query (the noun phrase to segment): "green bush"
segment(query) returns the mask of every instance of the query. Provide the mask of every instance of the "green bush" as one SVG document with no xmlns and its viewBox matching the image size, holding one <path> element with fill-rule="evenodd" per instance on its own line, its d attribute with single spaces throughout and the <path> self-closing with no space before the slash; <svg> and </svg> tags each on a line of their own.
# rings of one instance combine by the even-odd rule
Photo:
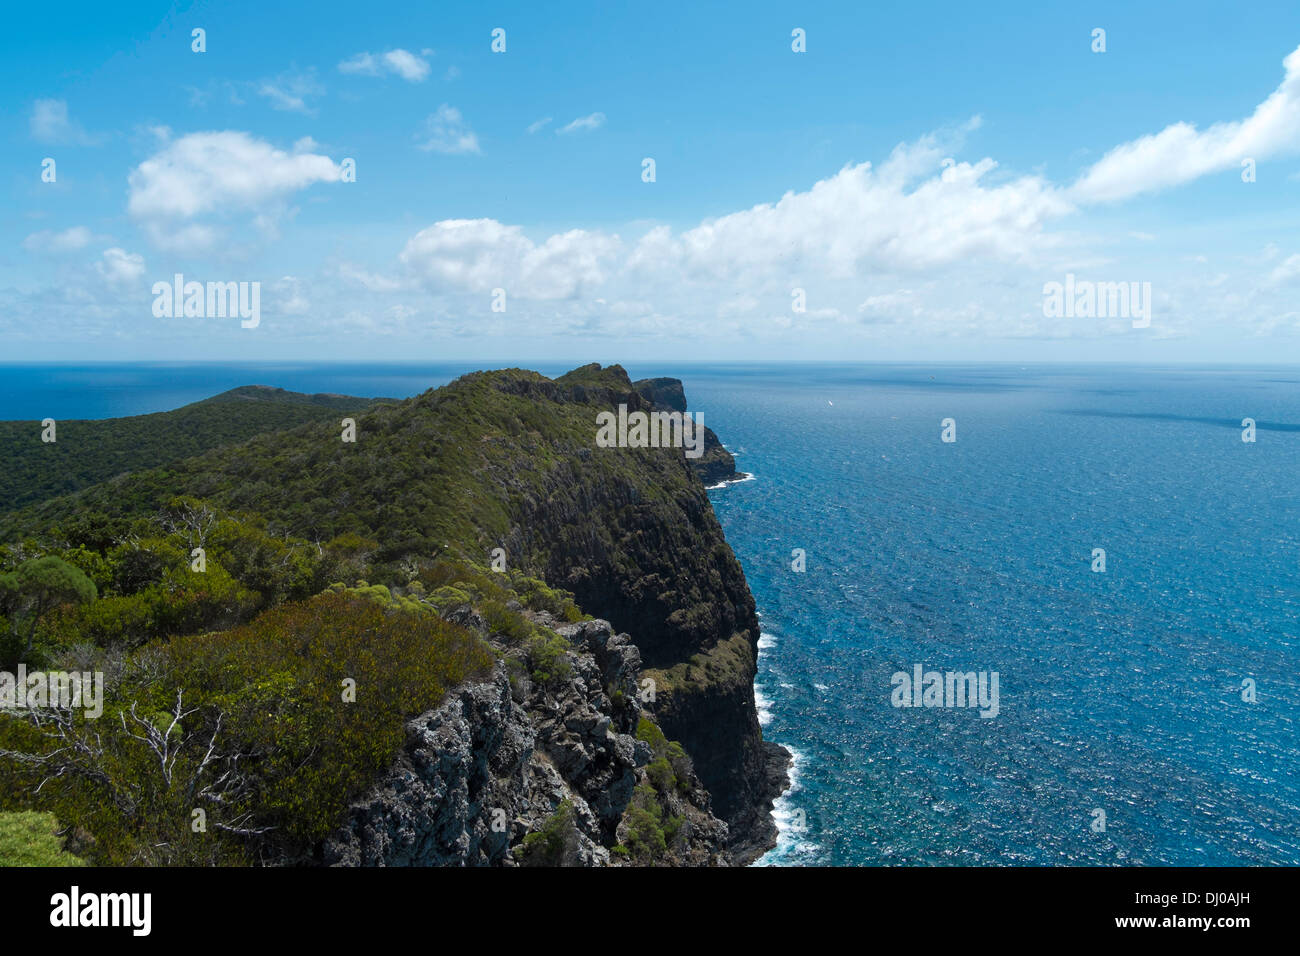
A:
<svg viewBox="0 0 1300 956">
<path fill-rule="evenodd" d="M 84 604 L 96 600 L 97 590 L 93 582 L 79 569 L 57 557 L 46 556 L 23 561 L 14 570 L 0 576 L 0 613 L 4 614 L 9 625 L 6 645 L 0 658 L 7 664 L 16 664 L 27 659 L 32 650 L 38 629 L 45 618 L 54 610 L 68 604 Z"/>
<path fill-rule="evenodd" d="M 653 787 L 644 783 L 637 786 L 626 812 L 628 827 L 626 845 L 632 859 L 638 863 L 651 864 L 661 859 L 667 853 L 668 841 L 664 826 L 664 813 Z"/>
<path fill-rule="evenodd" d="M 534 681 L 544 686 L 553 687 L 562 683 L 570 677 L 571 669 L 567 656 L 570 646 L 566 640 L 553 632 L 539 630 L 529 639 L 528 652 L 531 665 L 531 676 Z"/>
<path fill-rule="evenodd" d="M 63 850 L 62 842 L 56 833 L 57 822 L 52 814 L 27 811 L 0 813 L 0 866 L 7 867 L 30 866 L 76 867 L 86 865 L 83 860 Z"/>
<path fill-rule="evenodd" d="M 577 828 L 574 808 L 571 800 L 565 798 L 539 830 L 526 835 L 514 854 L 523 866 L 561 866 L 568 862 L 577 844 Z"/>
<path fill-rule="evenodd" d="M 529 641 L 536 632 L 534 626 L 520 614 L 510 610 L 499 600 L 485 600 L 478 605 L 478 609 L 492 632 L 505 638 L 508 643 L 518 645 Z"/>
<path fill-rule="evenodd" d="M 668 740 L 657 724 L 648 717 L 642 716 L 638 723 L 636 737 L 651 746 L 654 758 L 647 767 L 647 773 L 657 791 L 665 796 L 674 789 L 684 791 L 689 790 L 689 780 L 694 770 L 689 757 L 680 743 Z"/>
<path fill-rule="evenodd" d="M 448 688 L 489 672 L 496 656 L 479 638 L 431 613 L 387 608 L 368 595 L 326 592 L 306 602 L 284 604 L 231 631 L 181 637 L 143 650 L 151 664 L 130 669 L 131 676 L 114 690 L 101 721 L 79 721 L 73 731 L 100 750 L 92 765 L 69 769 L 33 795 L 43 770 L 0 760 L 0 789 L 14 789 L 0 803 L 9 807 L 21 799 L 94 836 L 94 863 L 112 865 L 145 862 L 199 864 L 242 862 L 270 853 L 292 857 L 339 825 L 348 804 L 390 766 L 405 739 L 404 721 L 439 704 Z M 137 736 L 147 736 L 144 721 L 162 731 L 180 690 L 186 715 L 175 732 L 176 760 L 168 783 L 159 772 L 157 756 Z M 37 754 L 46 738 L 18 717 L 0 718 L 0 748 Z M 202 799 L 202 788 L 214 786 L 223 773 L 240 782 L 219 801 Z M 190 822 L 196 806 L 208 812 L 208 833 L 193 833 Z M 345 680 L 355 681 L 355 700 L 345 700 Z M 203 757 L 214 740 L 217 757 L 205 766 Z M 222 827 L 247 831 L 243 837 Z"/>
</svg>

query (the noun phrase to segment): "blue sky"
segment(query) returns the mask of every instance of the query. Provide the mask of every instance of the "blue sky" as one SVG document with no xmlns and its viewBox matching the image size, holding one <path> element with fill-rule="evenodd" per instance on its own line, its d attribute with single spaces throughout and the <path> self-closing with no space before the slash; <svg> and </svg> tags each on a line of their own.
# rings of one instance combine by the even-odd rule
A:
<svg viewBox="0 0 1300 956">
<path fill-rule="evenodd" d="M 0 326 L 7 358 L 23 360 L 273 358 L 674 360 L 815 358 L 1190 361 L 1295 361 L 1300 319 L 1300 4 L 1153 3 L 817 5 L 420 4 L 405 10 L 337 4 L 136 4 L 126 11 L 79 4 L 12 10 L 3 38 L 0 102 L 8 147 L 0 157 L 8 213 L 0 223 Z M 155 317 L 153 285 L 180 272 L 189 280 L 261 283 L 261 319 L 255 329 L 225 317 Z M 1151 325 L 1136 328 L 1128 316 L 1047 317 L 1043 287 L 1070 274 L 1084 281 L 1151 283 Z M 206 53 L 191 51 L 193 28 L 206 30 Z M 806 31 L 806 53 L 791 51 L 792 29 Z M 492 29 L 506 30 L 506 52 L 491 51 Z M 356 182 L 339 180 L 345 157 L 356 161 Z M 56 181 L 42 182 L 43 159 L 55 159 Z M 1255 159 L 1255 182 L 1242 182 L 1242 160 Z M 493 289 L 505 289 L 505 312 L 492 312 Z M 1105 29 L 1106 52 L 1092 50 L 1094 28 Z M 655 182 L 642 181 L 644 158 L 655 159 Z"/>
</svg>

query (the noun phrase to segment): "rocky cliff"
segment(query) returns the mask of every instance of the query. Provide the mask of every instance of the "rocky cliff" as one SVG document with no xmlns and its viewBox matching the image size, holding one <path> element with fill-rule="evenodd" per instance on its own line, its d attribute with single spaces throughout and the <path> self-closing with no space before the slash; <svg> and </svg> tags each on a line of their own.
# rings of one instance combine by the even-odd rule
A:
<svg viewBox="0 0 1300 956">
<path fill-rule="evenodd" d="M 680 381 L 660 379 L 633 384 L 621 367 L 582 367 L 554 381 L 530 374 L 488 373 L 469 377 L 439 392 L 466 386 L 512 397 L 584 424 L 571 438 L 538 432 L 523 439 L 530 451 L 509 470 L 488 463 L 476 470 L 481 494 L 504 505 L 509 519 L 498 536 L 478 538 L 482 552 L 499 545 L 519 565 L 573 594 L 581 607 L 629 634 L 644 665 L 645 705 L 669 738 L 682 742 L 710 796 L 713 813 L 729 824 L 729 847 L 736 862 L 747 862 L 774 844 L 771 802 L 787 785 L 788 753 L 763 741 L 753 695 L 759 629 L 752 595 L 711 508 L 700 475 L 680 449 L 592 448 L 596 413 L 625 403 L 630 410 L 686 409 Z M 731 460 L 714 436 L 715 449 Z"/>
<path fill-rule="evenodd" d="M 728 826 L 711 814 L 709 796 L 686 760 L 668 761 L 659 735 L 637 697 L 641 658 L 635 646 L 601 619 L 566 625 L 549 620 L 572 645 L 570 675 L 560 686 L 543 688 L 508 676 L 508 664 L 500 662 L 489 681 L 463 686 L 439 707 L 408 722 L 406 747 L 386 778 L 350 808 L 346 824 L 320 848 L 320 861 L 332 865 L 432 866 L 551 865 L 596 866 L 652 862 L 658 865 L 728 865 Z M 486 633 L 487 625 L 468 607 L 459 614 L 463 622 Z"/>
<path fill-rule="evenodd" d="M 650 706 L 668 736 L 684 743 L 713 799 L 714 811 L 731 825 L 733 843 L 745 858 L 769 847 L 776 838 L 770 803 L 786 786 L 787 752 L 763 744 L 753 693 L 759 631 L 753 598 L 710 505 L 701 479 L 680 449 L 596 449 L 603 462 L 578 455 L 559 468 L 544 500 L 526 499 L 506 544 L 538 563 L 530 565 L 548 581 L 573 592 L 582 608 L 629 632 L 639 647 L 656 694 Z M 618 366 L 586 366 L 556 380 L 559 392 L 543 386 L 538 397 L 605 410 L 624 403 L 633 411 L 666 406 L 645 396 Z M 616 459 L 636 461 L 636 472 L 626 477 L 609 465 Z M 665 407 L 682 410 L 684 395 Z M 659 395 L 682 392 L 679 381 L 674 389 L 660 389 Z"/>
<path fill-rule="evenodd" d="M 706 486 L 742 480 L 750 476 L 736 470 L 734 457 L 723 445 L 711 428 L 705 427 L 704 453 L 701 457 L 690 461 L 692 467 Z M 661 377 L 639 380 L 633 383 L 633 387 L 658 410 L 687 412 L 687 405 L 682 382 L 676 378 Z"/>
<path fill-rule="evenodd" d="M 387 587 L 405 600 L 427 603 L 414 584 L 449 562 L 521 573 L 571 593 L 582 612 L 609 622 L 636 650 L 640 675 L 633 708 L 627 692 L 594 679 L 605 668 L 591 632 L 556 624 L 572 646 L 571 684 L 528 691 L 513 674 L 509 700 L 499 679 L 461 689 L 435 710 L 408 718 L 407 743 L 390 772 L 354 804 L 346 825 L 316 856 L 336 862 L 507 862 L 522 831 L 561 848 L 541 858 L 603 863 L 605 853 L 656 842 L 669 829 L 694 835 L 671 844 L 663 858 L 680 862 L 745 862 L 775 841 L 769 806 L 785 784 L 786 752 L 763 741 L 754 701 L 758 626 L 752 594 L 709 503 L 704 481 L 735 474 L 731 457 L 710 434 L 704 468 L 674 447 L 601 447 L 596 417 L 624 405 L 632 412 L 687 408 L 680 381 L 660 379 L 633 383 L 621 367 L 588 365 L 553 380 L 519 368 L 471 374 L 415 397 L 352 412 L 354 441 L 341 440 L 338 420 L 302 424 L 40 502 L 6 517 L 5 533 L 13 538 L 75 523 L 88 512 L 106 529 L 155 518 L 180 493 L 219 511 L 250 516 L 262 533 L 308 545 L 350 571 L 344 583 Z M 659 748 L 652 758 L 627 739 L 643 729 Z M 681 742 L 691 766 L 670 753 L 671 741 Z M 471 600 L 469 612 L 491 615 L 481 600 Z M 647 775 L 658 780 L 653 801 L 645 789 Z"/>
</svg>

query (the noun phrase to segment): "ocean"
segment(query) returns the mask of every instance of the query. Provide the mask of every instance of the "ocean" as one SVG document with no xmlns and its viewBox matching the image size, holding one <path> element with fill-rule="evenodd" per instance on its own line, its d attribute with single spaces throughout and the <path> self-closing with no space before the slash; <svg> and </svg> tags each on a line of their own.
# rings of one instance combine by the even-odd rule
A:
<svg viewBox="0 0 1300 956">
<path fill-rule="evenodd" d="M 628 367 L 634 378 L 671 374 L 683 379 L 688 400 L 754 478 L 709 492 L 754 593 L 763 622 L 757 691 L 765 735 L 793 751 L 795 785 L 776 805 L 781 839 L 761 865 L 1054 864 L 1123 865 L 1300 864 L 1300 369 L 1012 365 L 656 365 Z M 476 365 L 213 365 L 0 366 L 0 418 L 97 418 L 170 409 L 244 383 L 397 398 L 417 393 Z M 896 675 L 910 675 L 921 672 L 998 675 L 996 717 L 969 706 L 897 706 Z M 1255 442 L 1242 441 L 1244 418 L 1255 420 Z M 534 366 L 548 375 L 564 371 L 564 362 Z"/>
<path fill-rule="evenodd" d="M 763 614 L 759 690 L 765 735 L 794 751 L 796 785 L 777 807 L 780 842 L 766 864 L 947 864 L 1228 865 L 1300 863 L 1300 370 L 877 366 L 730 370 L 686 377 L 687 395 L 755 479 L 710 493 Z M 894 707 L 892 674 L 924 670 L 999 673 L 1000 710 L 989 720 L 970 708 Z M 1256 420 L 1256 442 L 1242 442 L 1242 418 Z M 945 418 L 955 420 L 955 443 L 940 440 Z M 806 571 L 792 571 L 794 548 L 805 549 Z M 1105 572 L 1092 571 L 1096 548 L 1105 549 Z M 1242 698 L 1253 680 L 1254 703 Z"/>
</svg>

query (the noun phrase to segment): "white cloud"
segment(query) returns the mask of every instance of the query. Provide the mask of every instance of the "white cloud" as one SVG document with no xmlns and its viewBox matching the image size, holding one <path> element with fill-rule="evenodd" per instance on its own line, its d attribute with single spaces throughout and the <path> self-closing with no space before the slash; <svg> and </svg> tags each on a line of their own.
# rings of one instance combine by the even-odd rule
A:
<svg viewBox="0 0 1300 956">
<path fill-rule="evenodd" d="M 910 316 L 926 304 L 908 290 L 863 300 L 862 280 L 884 273 L 918 273 L 987 262 L 1011 264 L 1037 263 L 1057 242 L 1045 226 L 1074 209 L 1058 188 L 1036 176 L 995 176 L 996 164 L 991 159 L 957 163 L 946 155 L 977 122 L 898 146 L 878 169 L 869 163 L 850 165 L 808 189 L 677 232 L 657 225 L 628 246 L 615 234 L 574 229 L 534 242 L 520 227 L 489 219 L 440 221 L 416 234 L 401 252 L 400 261 L 424 286 L 440 294 L 506 288 L 509 295 L 537 299 L 641 301 L 652 295 L 663 322 L 672 324 L 673 304 L 681 316 L 699 315 L 705 310 L 745 325 L 761 306 L 789 309 L 790 288 L 815 283 L 820 293 L 817 307 L 794 321 L 844 320 L 856 305 L 865 319 L 890 311 Z M 603 320 L 599 314 L 584 319 L 594 326 Z"/>
<path fill-rule="evenodd" d="M 639 242 L 628 263 L 634 269 L 677 269 L 685 279 L 731 281 L 770 275 L 786 276 L 801 268 L 815 269 L 829 278 L 850 278 L 872 269 L 918 270 L 945 266 L 979 257 L 1019 262 L 1029 261 L 1053 240 L 1042 227 L 1074 208 L 1058 189 L 1038 176 L 1022 176 L 988 184 L 997 165 L 992 159 L 957 163 L 945 157 L 939 137 L 933 135 L 897 148 L 877 170 L 869 163 L 848 166 L 804 192 L 789 192 L 776 203 L 768 203 L 705 222 L 676 236 L 663 227 L 652 230 Z"/>
<path fill-rule="evenodd" d="M 1300 254 L 1293 254 L 1273 269 L 1268 278 L 1269 283 L 1275 285 L 1289 282 L 1300 276 Z"/>
<path fill-rule="evenodd" d="M 99 140 L 84 131 L 80 125 L 70 119 L 66 101 L 54 99 L 39 99 L 34 102 L 29 122 L 30 135 L 38 141 L 52 144 L 95 145 Z"/>
<path fill-rule="evenodd" d="M 387 68 L 409 82 L 420 82 L 430 74 L 430 67 L 427 61 L 400 48 L 386 52 L 382 58 L 384 63 Z"/>
<path fill-rule="evenodd" d="M 1273 292 L 1243 303 L 1241 288 L 1263 289 L 1262 276 L 1215 274 L 1198 283 L 1165 257 L 1132 253 L 1121 264 L 1091 251 L 1084 237 L 1055 227 L 1080 206 L 1069 191 L 1037 175 L 1003 172 L 991 158 L 957 161 L 963 136 L 979 125 L 978 117 L 959 128 L 936 132 L 896 147 L 881 164 L 853 163 L 809 187 L 681 230 L 657 224 L 627 243 L 609 232 L 575 230 L 532 239 L 518 226 L 490 219 L 440 221 L 412 236 L 399 257 L 409 276 L 449 312 L 464 312 L 463 297 L 504 287 L 533 333 L 663 338 L 689 333 L 720 340 L 832 343 L 835 334 L 889 341 L 961 342 L 968 339 L 1089 340 L 1132 335 L 1131 322 L 1058 321 L 1042 315 L 1043 281 L 1084 268 L 1105 280 L 1151 279 L 1156 288 L 1155 324 L 1149 337 L 1184 337 L 1195 313 L 1206 327 L 1234 321 L 1257 330 L 1281 311 L 1287 283 L 1300 278 L 1300 255 L 1272 262 Z M 790 289 L 808 289 L 808 311 L 791 313 Z M 1127 234 L 1148 247 L 1154 237 L 1134 230 Z M 637 303 L 634 315 L 618 303 Z"/>
<path fill-rule="evenodd" d="M 128 212 L 143 224 L 153 240 L 161 245 L 196 250 L 209 245 L 221 235 L 211 224 L 188 222 L 198 217 L 228 218 L 235 214 L 252 212 L 264 226 L 274 222 L 281 212 L 280 206 L 290 194 L 319 182 L 339 182 L 342 170 L 329 157 L 308 152 L 287 153 L 241 131 L 191 133 L 167 144 L 161 151 L 138 165 L 129 175 Z"/>
<path fill-rule="evenodd" d="M 866 321 L 874 322 L 901 318 L 905 314 L 914 314 L 920 311 L 913 296 L 912 290 L 902 289 L 894 292 L 871 295 L 858 306 L 858 313 Z"/>
<path fill-rule="evenodd" d="M 1080 202 L 1100 202 L 1120 200 L 1145 192 L 1185 183 L 1207 174 L 1239 167 L 1246 158 L 1258 160 L 1300 152 L 1300 46 L 1284 59 L 1284 78 L 1279 87 L 1244 120 L 1215 123 L 1203 131 L 1184 121 L 1170 125 L 1156 134 L 1147 135 L 1115 147 L 1081 176 L 1070 191 Z"/>
<path fill-rule="evenodd" d="M 446 104 L 442 104 L 435 113 L 427 117 L 421 143 L 417 144 L 418 149 L 448 154 L 481 153 L 476 134 L 469 128 L 458 110 Z"/>
<path fill-rule="evenodd" d="M 345 73 L 375 76 L 390 74 L 396 75 L 409 82 L 414 83 L 420 82 L 427 78 L 431 70 L 427 60 L 404 49 L 398 48 L 377 55 L 367 52 L 359 53 L 339 64 L 338 69 Z M 428 55 L 433 51 L 425 50 L 423 54 Z"/>
<path fill-rule="evenodd" d="M 403 280 L 370 272 L 347 262 L 343 262 L 336 267 L 335 272 L 338 277 L 353 285 L 359 286 L 371 292 L 389 293 L 394 292 L 407 288 L 410 284 Z"/>
<path fill-rule="evenodd" d="M 315 112 L 307 102 L 308 98 L 320 96 L 324 93 L 324 87 L 317 81 L 314 69 L 303 72 L 282 74 L 272 79 L 264 80 L 258 84 L 257 94 L 269 100 L 273 109 L 311 114 Z"/>
<path fill-rule="evenodd" d="M 596 112 L 586 116 L 577 118 L 558 130 L 556 134 L 567 134 L 577 131 L 598 129 L 606 122 L 606 116 L 601 112 Z"/>
<path fill-rule="evenodd" d="M 284 315 L 304 315 L 310 310 L 310 303 L 305 296 L 302 281 L 294 276 L 284 276 L 273 284 L 271 290 L 273 294 L 275 311 Z"/>
<path fill-rule="evenodd" d="M 486 218 L 441 220 L 409 237 L 395 263 L 376 271 L 335 260 L 313 279 L 286 277 L 270 287 L 283 314 L 312 313 L 315 330 L 365 321 L 381 332 L 410 324 L 458 335 L 499 334 L 621 336 L 634 341 L 692 334 L 722 342 L 756 341 L 837 347 L 857 335 L 888 344 L 998 338 L 1060 340 L 1132 335 L 1130 322 L 1051 321 L 1042 315 L 1042 284 L 1072 271 L 1101 280 L 1153 279 L 1156 318 L 1149 337 L 1182 335 L 1197 325 L 1269 331 L 1295 328 L 1292 294 L 1300 277 L 1300 256 L 1269 250 L 1239 269 L 1217 254 L 1215 271 L 1154 252 L 1149 221 L 1106 227 L 1090 240 L 1060 227 L 1063 221 L 1122 182 L 1120 193 L 1174 184 L 1187 171 L 1155 173 L 1138 163 L 1118 178 L 1114 149 L 1073 186 L 1001 167 L 991 158 L 962 157 L 963 136 L 980 125 L 977 119 L 900 145 L 879 163 L 854 161 L 815 182 L 720 216 L 678 226 L 637 223 L 615 232 L 580 229 L 526 235 L 523 226 Z M 243 133 L 201 133 L 166 142 L 131 174 L 130 211 L 151 235 L 173 248 L 211 246 L 234 215 L 273 225 L 296 190 L 338 178 L 339 170 L 309 136 L 284 153 Z M 480 153 L 479 140 L 457 109 L 444 103 L 427 121 L 418 148 L 447 153 Z M 122 258 L 96 263 L 102 276 L 143 270 L 143 260 L 118 250 Z M 511 296 L 509 318 L 485 316 L 486 293 L 500 286 Z M 569 123 L 556 133 L 598 128 L 605 117 L 596 113 Z M 808 289 L 808 312 L 791 312 L 790 289 Z M 30 235 L 31 247 L 54 248 L 58 232 Z M 1185 148 L 1210 149 L 1214 126 Z M 547 116 L 528 126 L 529 133 L 553 127 Z M 237 137 L 233 143 L 205 142 L 202 137 Z M 373 70 L 393 73 L 374 57 Z M 1271 141 L 1256 130 L 1254 142 Z"/>
<path fill-rule="evenodd" d="M 562 299 L 576 296 L 586 287 L 600 284 L 620 245 L 619 237 L 578 230 L 553 235 L 539 245 L 523 234 L 521 227 L 506 225 L 492 219 L 440 221 L 414 235 L 400 254 L 400 261 L 430 288 L 442 290 L 465 290 L 481 292 L 501 287 L 509 294 L 538 299 Z"/>
<path fill-rule="evenodd" d="M 92 235 L 89 229 L 83 226 L 74 226 L 62 232 L 44 230 L 28 235 L 23 242 L 23 247 L 29 251 L 57 254 L 80 250 L 91 242 Z"/>
<path fill-rule="evenodd" d="M 104 280 L 115 286 L 129 286 L 139 281 L 145 274 L 145 261 L 141 255 L 129 253 L 118 247 L 105 249 L 95 268 Z"/>
</svg>

